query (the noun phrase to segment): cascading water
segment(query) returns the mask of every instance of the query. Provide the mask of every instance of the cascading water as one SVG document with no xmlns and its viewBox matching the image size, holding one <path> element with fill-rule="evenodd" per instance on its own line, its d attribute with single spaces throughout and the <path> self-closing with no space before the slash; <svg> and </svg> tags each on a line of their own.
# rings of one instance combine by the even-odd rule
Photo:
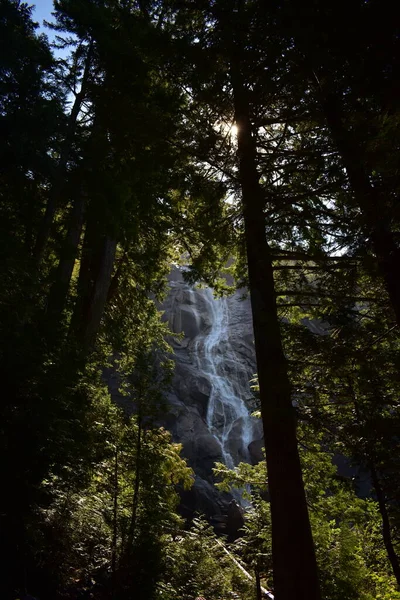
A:
<svg viewBox="0 0 400 600">
<path fill-rule="evenodd" d="M 229 320 L 229 307 L 227 298 L 215 298 L 212 289 L 208 288 L 203 290 L 190 291 L 191 299 L 195 303 L 196 294 L 200 293 L 207 305 L 207 311 L 210 322 L 210 327 L 195 338 L 193 345 L 193 353 L 195 362 L 200 374 L 207 378 L 211 386 L 206 418 L 209 430 L 220 445 L 223 458 L 225 463 L 231 469 L 238 463 L 237 456 L 243 461 L 250 461 L 248 447 L 253 439 L 253 422 L 243 398 L 243 389 L 248 386 L 248 374 L 245 370 L 230 341 Z M 234 428 L 240 428 L 241 448 L 232 451 L 231 442 L 231 433 Z"/>
</svg>

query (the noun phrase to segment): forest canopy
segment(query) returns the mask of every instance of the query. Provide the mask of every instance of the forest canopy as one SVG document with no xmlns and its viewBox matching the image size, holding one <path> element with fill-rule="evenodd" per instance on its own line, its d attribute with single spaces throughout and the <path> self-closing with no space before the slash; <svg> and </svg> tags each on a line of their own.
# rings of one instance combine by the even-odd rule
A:
<svg viewBox="0 0 400 600">
<path fill-rule="evenodd" d="M 400 597 L 399 342 L 400 308 L 400 106 L 400 17 L 398 5 L 386 0 L 281 0 L 54 0 L 51 43 L 35 21 L 33 7 L 20 0 L 0 0 L 0 317 L 2 402 L 0 408 L 0 475 L 3 486 L 0 502 L 1 598 L 184 600 L 259 599 L 269 591 L 278 600 L 393 600 Z M 159 307 L 167 292 L 170 266 L 185 261 L 188 281 L 212 286 L 218 295 L 246 287 L 251 300 L 257 365 L 256 394 L 265 436 L 265 460 L 258 465 L 214 466 L 222 489 L 243 488 L 248 502 L 244 526 L 236 542 L 220 539 L 201 515 L 188 524 L 179 513 L 179 492 L 192 486 L 193 474 L 169 432 L 158 425 L 168 409 L 165 400 L 175 366 Z M 361 499 L 354 481 L 339 475 L 334 464 L 338 454 L 367 474 L 371 490 Z M 103 374 L 112 367 L 131 408 L 128 412 L 113 403 Z M 323 324 L 323 336 L 304 326 L 307 321 Z"/>
</svg>

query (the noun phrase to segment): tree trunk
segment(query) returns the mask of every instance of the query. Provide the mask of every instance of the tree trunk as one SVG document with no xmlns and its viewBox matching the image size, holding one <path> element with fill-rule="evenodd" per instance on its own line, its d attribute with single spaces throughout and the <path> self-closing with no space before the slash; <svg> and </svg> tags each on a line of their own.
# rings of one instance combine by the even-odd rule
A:
<svg viewBox="0 0 400 600">
<path fill-rule="evenodd" d="M 264 429 L 272 525 L 272 541 L 274 589 L 275 600 L 321 600 L 316 561 L 297 446 L 295 413 L 292 405 L 290 384 L 288 376 L 286 359 L 283 352 L 276 302 L 271 252 L 266 239 L 264 208 L 264 195 L 260 184 L 256 164 L 256 150 L 252 135 L 247 93 L 241 77 L 240 66 L 241 45 L 237 40 L 233 45 L 231 61 L 231 77 L 234 100 L 235 120 L 238 130 L 239 177 L 241 186 L 249 280 L 262 417 Z M 238 22 L 237 32 L 241 28 Z"/>
<path fill-rule="evenodd" d="M 94 344 L 100 325 L 107 299 L 109 288 L 111 283 L 112 271 L 114 266 L 117 243 L 115 239 L 105 236 L 102 243 L 98 271 L 92 287 L 90 298 L 84 309 L 82 321 L 81 338 L 84 349 L 89 350 Z"/>
<path fill-rule="evenodd" d="M 378 474 L 375 468 L 376 467 L 371 459 L 369 465 L 373 486 L 375 491 L 382 520 L 382 534 L 384 543 L 391 566 L 399 588 L 400 588 L 400 567 L 399 560 L 393 545 L 391 528 L 388 514 L 386 506 L 386 502 L 385 495 L 380 483 Z"/>
<path fill-rule="evenodd" d="M 70 325 L 70 336 L 79 339 L 79 332 L 82 327 L 82 317 L 85 305 L 89 303 L 91 292 L 96 271 L 98 267 L 98 249 L 96 245 L 96 231 L 98 224 L 89 213 L 85 226 L 85 230 L 81 255 L 77 287 L 77 297 Z"/>
<path fill-rule="evenodd" d="M 131 512 L 126 541 L 124 545 L 123 552 L 120 563 L 120 584 L 126 589 L 132 589 L 135 576 L 133 560 L 134 556 L 134 542 L 137 525 L 137 514 L 140 494 L 141 474 L 142 463 L 141 459 L 142 451 L 142 442 L 143 432 L 141 412 L 139 407 L 139 411 L 137 416 L 138 430 L 136 442 L 136 448 L 134 470 L 134 474 L 133 491 L 131 505 Z"/>
<path fill-rule="evenodd" d="M 378 267 L 384 282 L 398 324 L 400 327 L 400 251 L 395 242 L 393 233 L 389 225 L 389 218 L 386 214 L 385 207 L 385 199 L 380 197 L 379 193 L 371 184 L 362 163 L 359 149 L 352 139 L 350 133 L 344 128 L 337 100 L 332 93 L 325 93 L 323 87 L 319 85 L 321 101 L 327 123 L 335 143 L 340 154 L 352 188 L 357 205 L 361 212 L 363 220 L 370 235 L 372 247 L 377 259 Z"/>
<path fill-rule="evenodd" d="M 120 282 L 123 269 L 126 264 L 128 260 L 127 252 L 125 251 L 124 255 L 120 258 L 116 266 L 115 272 L 111 281 L 107 298 L 107 303 L 111 302 L 117 294 Z"/>
<path fill-rule="evenodd" d="M 115 449 L 114 464 L 114 478 L 113 501 L 113 516 L 112 527 L 113 531 L 112 535 L 111 558 L 112 589 L 112 599 L 116 598 L 117 588 L 117 572 L 116 568 L 117 558 L 117 540 L 118 528 L 117 524 L 118 508 L 118 495 L 119 491 L 118 480 L 118 448 L 116 445 Z"/>
<path fill-rule="evenodd" d="M 83 250 L 78 281 L 78 296 L 71 322 L 70 331 L 84 352 L 88 352 L 92 347 L 96 338 L 107 301 L 115 260 L 117 241 L 108 235 L 98 238 L 97 230 L 98 224 L 94 218 L 89 218 L 86 227 Z"/>
<path fill-rule="evenodd" d="M 368 444 L 364 449 L 363 454 L 369 457 L 367 465 L 370 471 L 373 485 L 377 497 L 379 509 L 382 519 L 382 536 L 389 560 L 398 585 L 400 589 L 400 567 L 398 558 L 393 545 L 390 523 L 387 511 L 385 495 L 380 483 L 373 456 L 373 449 L 375 445 L 375 440 L 369 440 Z M 354 408 L 358 425 L 365 425 L 365 419 L 362 414 L 353 385 L 351 378 L 349 376 L 348 381 L 348 385 L 351 392 L 354 404 Z"/>
<path fill-rule="evenodd" d="M 93 43 L 90 42 L 85 63 L 80 92 L 76 94 L 74 102 L 69 117 L 66 135 L 61 147 L 60 156 L 50 191 L 46 208 L 40 225 L 33 251 L 33 256 L 37 264 L 41 263 L 42 256 L 49 237 L 64 183 L 66 169 L 71 150 L 71 146 L 73 141 L 79 114 L 86 95 L 86 89 L 90 71 L 93 47 Z"/>
<path fill-rule="evenodd" d="M 361 148 L 343 122 L 340 102 L 335 85 L 331 86 L 328 70 L 320 59 L 320 46 L 322 37 L 318 30 L 327 24 L 323 21 L 319 22 L 320 11 L 314 2 L 301 3 L 291 1 L 287 3 L 288 12 L 286 16 L 291 37 L 295 40 L 302 56 L 303 66 L 314 81 L 320 104 L 333 140 L 339 152 L 351 186 L 356 204 L 361 213 L 361 218 L 369 236 L 370 242 L 394 312 L 397 323 L 400 327 L 400 249 L 396 243 L 395 233 L 390 226 L 391 214 L 385 207 L 387 199 L 371 184 L 370 174 L 363 159 Z M 315 37 L 308 35 L 310 29 L 304 21 L 314 14 L 316 21 L 314 25 Z M 322 76 L 316 74 L 320 72 Z"/>
<path fill-rule="evenodd" d="M 132 510 L 127 542 L 127 555 L 129 556 L 132 550 L 134 538 L 136 530 L 137 510 L 138 506 L 140 489 L 141 469 L 142 432 L 142 418 L 139 407 L 138 420 L 138 431 L 136 447 L 135 466 L 135 474 L 134 489 L 132 499 Z"/>
<path fill-rule="evenodd" d="M 256 568 L 255 572 L 256 592 L 256 600 L 262 600 L 263 598 L 261 586 L 261 583 L 259 571 Z"/>
<path fill-rule="evenodd" d="M 65 306 L 73 270 L 78 252 L 79 243 L 81 239 L 84 215 L 84 209 L 85 203 L 82 195 L 76 200 L 71 212 L 70 225 L 63 246 L 54 281 L 50 291 L 47 309 L 47 315 L 52 326 L 57 332 L 63 310 Z"/>
</svg>

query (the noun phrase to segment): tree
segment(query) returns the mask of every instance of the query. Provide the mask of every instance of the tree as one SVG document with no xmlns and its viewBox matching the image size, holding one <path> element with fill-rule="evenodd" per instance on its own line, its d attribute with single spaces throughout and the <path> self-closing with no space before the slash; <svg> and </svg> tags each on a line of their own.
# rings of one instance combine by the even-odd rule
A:
<svg viewBox="0 0 400 600">
<path fill-rule="evenodd" d="M 211 129 L 221 119 L 229 122 L 233 115 L 237 127 L 238 159 L 236 164 L 227 150 L 219 160 L 216 171 L 220 165 L 221 179 L 231 181 L 236 195 L 240 195 L 241 207 L 235 206 L 235 219 L 240 213 L 240 248 L 245 250 L 248 275 L 246 279 L 251 297 L 266 444 L 266 458 L 269 466 L 275 573 L 275 588 L 277 597 L 319 597 L 316 565 L 296 443 L 296 422 L 286 364 L 282 348 L 277 311 L 271 247 L 266 231 L 268 224 L 265 211 L 269 196 L 269 185 L 261 186 L 258 168 L 257 145 L 253 136 L 254 125 L 253 116 L 263 109 L 259 98 L 250 105 L 250 89 L 258 84 L 256 68 L 250 66 L 250 76 L 245 78 L 246 67 L 256 55 L 258 38 L 254 39 L 247 33 L 257 12 L 253 6 L 237 5 L 232 19 L 229 8 L 219 2 L 206 14 L 201 10 L 183 10 L 177 18 L 178 28 L 184 15 L 187 23 L 195 23 L 194 30 L 188 31 L 189 27 L 181 27 L 181 39 L 186 46 L 188 61 L 196 62 L 196 77 L 203 76 L 199 83 L 187 67 L 190 94 L 195 98 L 194 107 L 203 102 L 203 117 Z M 215 164 L 214 156 L 219 139 L 217 133 L 209 137 L 211 149 L 198 158 L 206 163 Z M 214 60 L 215 69 L 202 69 L 205 58 Z M 194 266 L 205 267 L 205 276 L 211 276 L 206 259 Z M 225 176 L 228 164 L 232 171 Z M 220 221 L 216 220 L 217 232 Z"/>
<path fill-rule="evenodd" d="M 211 527 L 204 519 L 195 517 L 189 529 L 177 533 L 175 537 L 171 539 L 168 549 L 166 578 L 160 586 L 160 597 L 182 600 L 186 599 L 193 600 L 199 597 L 221 599 L 241 589 L 241 597 L 248 597 L 249 591 L 239 570 L 228 558 L 222 544 L 213 531 Z"/>
<path fill-rule="evenodd" d="M 381 307 L 372 304 L 356 309 L 346 306 L 331 308 L 329 316 L 333 327 L 319 340 L 313 340 L 314 335 L 303 336 L 302 351 L 308 342 L 308 356 L 306 360 L 299 359 L 295 345 L 289 341 L 288 349 L 293 359 L 293 379 L 299 400 L 299 409 L 309 419 L 316 419 L 327 435 L 350 460 L 370 474 L 371 482 L 381 515 L 383 540 L 395 576 L 398 582 L 398 558 L 396 552 L 396 528 L 395 521 L 391 523 L 388 515 L 392 512 L 395 520 L 397 503 L 395 489 L 397 485 L 397 465 L 396 456 L 398 420 L 396 409 L 397 402 L 398 342 L 393 330 L 388 327 L 390 316 L 383 314 Z M 385 473 L 390 473 L 391 483 L 386 494 L 384 490 Z M 381 335 L 382 328 L 387 331 Z"/>
<path fill-rule="evenodd" d="M 347 204 L 357 210 L 359 244 L 364 244 L 368 253 L 374 255 L 398 324 L 400 323 L 400 300 L 398 228 L 398 177 L 390 156 L 397 148 L 394 134 L 398 126 L 398 108 L 392 103 L 397 84 L 394 73 L 398 67 L 398 42 L 397 9 L 374 2 L 367 5 L 354 1 L 350 6 L 338 3 L 306 4 L 301 11 L 292 3 L 287 3 L 281 12 L 280 21 L 287 36 L 294 40 L 291 57 L 302 71 L 319 105 L 320 119 L 324 121 L 348 177 Z M 343 22 L 343 10 L 348 18 Z"/>
<path fill-rule="evenodd" d="M 301 422 L 299 429 L 300 453 L 315 545 L 323 596 L 331 599 L 348 598 L 372 599 L 381 591 L 380 580 L 388 598 L 397 594 L 379 531 L 379 509 L 376 502 L 358 498 L 350 480 L 339 476 L 332 461 L 333 454 L 323 448 L 321 441 L 325 440 L 325 432 L 319 432 L 315 423 Z M 267 582 L 272 574 L 271 547 L 271 526 L 268 507 L 268 489 L 265 485 L 266 475 L 264 461 L 255 466 L 240 464 L 233 472 L 220 463 L 214 471 L 222 480 L 219 486 L 226 491 L 233 487 L 242 487 L 247 482 L 248 490 L 245 494 L 253 502 L 245 514 L 245 524 L 242 537 L 235 543 L 233 549 L 247 565 L 260 567 L 261 579 Z"/>
<path fill-rule="evenodd" d="M 90 414 L 91 424 L 86 431 L 91 443 L 90 470 L 79 484 L 55 472 L 42 484 L 52 498 L 48 506 L 41 508 L 33 533 L 32 550 L 36 564 L 35 577 L 30 579 L 29 588 L 41 597 L 72 597 L 92 591 L 118 598 L 143 597 L 154 597 L 154 587 L 163 576 L 165 557 L 165 539 L 175 529 L 179 530 L 181 522 L 176 510 L 179 499 L 175 488 L 177 483 L 190 487 L 192 480 L 191 471 L 180 456 L 180 445 L 172 444 L 168 432 L 152 427 L 140 432 L 137 416 L 128 417 L 111 402 L 107 390 L 98 388 L 94 391 Z M 133 539 L 129 540 L 129 529 L 134 511 L 136 516 L 136 525 Z M 135 495 L 136 481 L 140 476 L 140 496 Z M 126 564 L 127 543 L 133 544 Z M 140 456 L 137 451 L 139 436 L 141 440 Z M 126 579 L 128 567 L 132 582 Z M 137 469 L 138 460 L 142 473 Z"/>
<path fill-rule="evenodd" d="M 5 158 L 1 166 L 1 238 L 3 283 L 1 301 L 2 380 L 9 391 L 2 405 L 0 438 L 2 478 L 10 492 L 1 498 L 2 549 L 7 551 L 6 575 L 0 584 L 6 598 L 15 588 L 34 587 L 43 595 L 88 593 L 93 577 L 100 595 L 178 593 L 165 585 L 166 555 L 178 588 L 181 582 L 178 564 L 187 564 L 187 556 L 170 548 L 177 527 L 174 469 L 183 481 L 189 475 L 168 435 L 152 426 L 153 409 L 160 408 L 172 367 L 156 303 L 162 296 L 170 263 L 185 252 L 191 262 L 190 278 L 210 282 L 223 294 L 229 287 L 221 275 L 234 274 L 238 286 L 248 286 L 252 302 L 272 516 L 271 527 L 275 593 L 278 598 L 319 598 L 312 530 L 325 594 L 366 597 L 379 579 L 390 595 L 386 559 L 375 537 L 380 512 L 384 544 L 394 573 L 398 575 L 398 480 L 396 418 L 398 351 L 391 307 L 398 316 L 398 239 L 397 106 L 392 98 L 396 83 L 398 28 L 394 15 L 372 2 L 309 4 L 300 12 L 293 3 L 236 2 L 234 9 L 222 0 L 212 3 L 138 2 L 60 0 L 54 3 L 59 45 L 72 48 L 68 60 L 54 60 L 44 37 L 36 35 L 30 9 L 23 3 L 7 0 L 1 3 L 1 59 L 0 120 Z M 311 425 L 321 444 L 337 449 L 369 472 L 378 504 L 360 505 L 347 489 L 338 487 L 321 448 L 315 450 L 322 462 L 310 460 L 302 449 L 304 429 L 296 433 L 298 418 Z M 261 495 L 248 525 L 249 544 L 243 550 L 260 577 L 270 571 L 269 526 L 264 518 L 261 556 L 251 545 L 261 538 L 255 530 L 270 509 Z M 112 364 L 121 387 L 134 398 L 134 415 L 128 422 L 109 405 L 101 374 Z M 193 595 L 215 563 L 199 551 L 198 575 L 182 583 Z M 238 588 L 231 572 L 220 587 L 211 573 L 208 588 L 221 595 Z M 310 463 L 331 474 L 318 484 L 310 476 Z M 367 548 L 379 549 L 380 569 L 371 569 Z M 317 338 L 298 321 L 305 321 L 323 334 Z M 155 479 L 167 480 L 162 491 L 154 486 Z M 365 524 L 369 518 L 374 534 L 368 537 Z M 336 570 L 328 569 L 330 551 Z M 39 583 L 48 576 L 48 592 Z M 305 471 L 306 495 L 300 470 Z"/>
</svg>

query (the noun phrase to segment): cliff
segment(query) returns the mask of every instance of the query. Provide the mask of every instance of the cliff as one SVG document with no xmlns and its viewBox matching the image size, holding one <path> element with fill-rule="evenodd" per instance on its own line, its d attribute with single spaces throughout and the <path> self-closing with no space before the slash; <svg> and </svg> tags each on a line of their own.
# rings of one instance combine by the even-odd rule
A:
<svg viewBox="0 0 400 600">
<path fill-rule="evenodd" d="M 256 372 L 250 304 L 240 291 L 229 297 L 215 299 L 211 289 L 194 287 L 186 283 L 179 269 L 174 268 L 170 275 L 170 291 L 162 307 L 164 317 L 173 333 L 182 333 L 181 338 L 171 336 L 170 342 L 174 349 L 176 366 L 172 389 L 168 396 L 169 412 L 166 416 L 164 425 L 172 432 L 174 440 L 183 444 L 183 453 L 197 476 L 192 492 L 183 494 L 183 512 L 199 510 L 217 519 L 228 511 L 233 512 L 232 497 L 218 493 L 213 486 L 212 468 L 217 460 L 232 468 L 242 461 L 255 462 L 261 459 L 262 429 L 260 420 L 251 417 L 249 403 L 252 398 L 250 381 Z"/>
</svg>

